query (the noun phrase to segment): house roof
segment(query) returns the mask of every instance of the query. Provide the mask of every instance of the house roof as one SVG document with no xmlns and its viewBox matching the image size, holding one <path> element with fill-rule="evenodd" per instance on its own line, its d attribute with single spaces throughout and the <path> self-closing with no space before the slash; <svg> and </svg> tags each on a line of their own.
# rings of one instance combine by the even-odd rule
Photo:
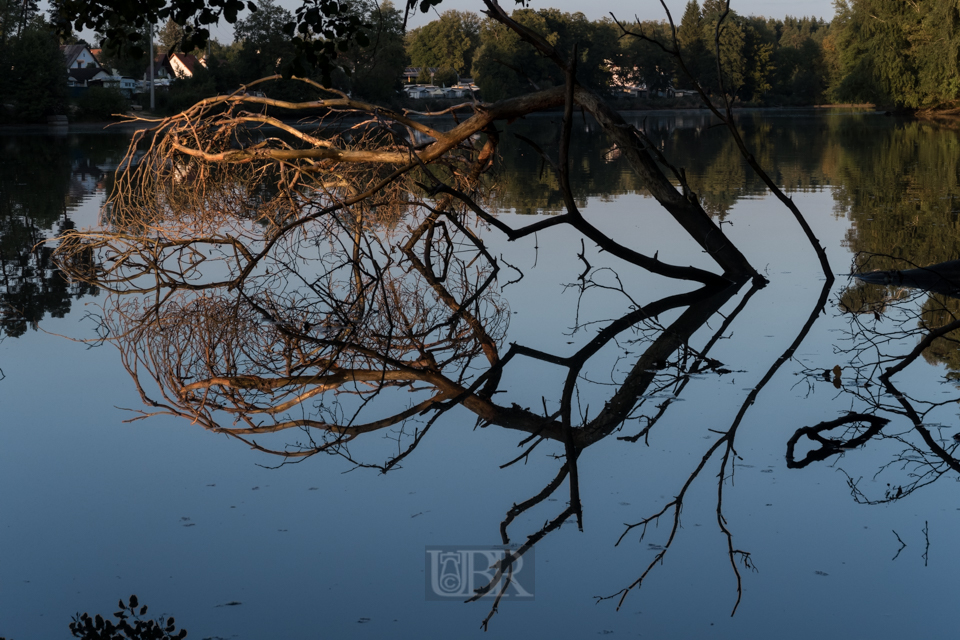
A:
<svg viewBox="0 0 960 640">
<path fill-rule="evenodd" d="M 77 44 L 73 45 L 61 45 L 60 48 L 66 59 L 66 63 L 68 67 L 72 67 L 77 59 L 87 47 L 86 45 Z"/>
<path fill-rule="evenodd" d="M 105 78 L 110 76 L 102 68 L 92 67 L 87 67 L 85 68 L 72 68 L 68 69 L 68 75 L 76 81 L 79 82 L 85 82 L 94 79 L 99 75 Z"/>
<path fill-rule="evenodd" d="M 155 57 L 153 62 L 154 78 L 159 78 L 163 69 L 169 67 L 167 58 L 167 54 L 163 53 Z M 150 75 L 150 65 L 146 65 L 144 72 L 144 78 L 147 79 Z"/>
<path fill-rule="evenodd" d="M 175 59 L 185 66 L 192 76 L 196 72 L 198 68 L 203 66 L 201 62 L 194 56 L 190 54 L 175 53 L 170 56 L 171 59 Z"/>
<path fill-rule="evenodd" d="M 435 73 L 440 69 L 437 67 L 406 67 L 404 73 L 404 77 L 416 77 L 425 69 L 427 73 Z"/>
<path fill-rule="evenodd" d="M 196 57 L 190 54 L 177 53 L 169 54 L 164 53 L 157 56 L 154 61 L 154 78 L 161 78 L 161 71 L 165 69 L 167 77 L 176 78 L 178 74 L 176 73 L 171 60 L 176 60 L 181 64 L 189 71 L 189 75 L 193 75 L 198 67 L 204 66 Z M 149 78 L 149 66 L 146 66 L 144 73 L 144 79 Z"/>
</svg>

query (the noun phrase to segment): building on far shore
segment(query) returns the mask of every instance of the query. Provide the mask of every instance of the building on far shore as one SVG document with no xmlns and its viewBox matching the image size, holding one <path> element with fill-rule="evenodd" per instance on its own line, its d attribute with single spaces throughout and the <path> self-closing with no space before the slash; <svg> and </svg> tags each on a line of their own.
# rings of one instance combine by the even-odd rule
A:
<svg viewBox="0 0 960 640">
<path fill-rule="evenodd" d="M 136 90 L 136 80 L 124 77 L 103 67 L 98 60 L 96 54 L 100 50 L 92 50 L 86 45 L 78 44 L 76 45 L 64 45 L 60 47 L 65 59 L 66 69 L 66 81 L 71 97 L 77 97 L 88 88 L 97 86 L 106 87 L 111 87 L 121 90 L 129 99 Z"/>
<path fill-rule="evenodd" d="M 162 53 L 154 59 L 154 80 L 172 80 L 190 78 L 202 67 L 206 67 L 206 62 L 190 54 L 176 53 L 170 54 Z M 149 65 L 144 71 L 143 80 L 149 80 Z"/>
<path fill-rule="evenodd" d="M 408 98 L 415 99 L 456 99 L 475 96 L 479 89 L 476 85 L 460 83 L 451 87 L 437 87 L 433 85 L 412 84 L 404 85 L 404 93 Z"/>
</svg>

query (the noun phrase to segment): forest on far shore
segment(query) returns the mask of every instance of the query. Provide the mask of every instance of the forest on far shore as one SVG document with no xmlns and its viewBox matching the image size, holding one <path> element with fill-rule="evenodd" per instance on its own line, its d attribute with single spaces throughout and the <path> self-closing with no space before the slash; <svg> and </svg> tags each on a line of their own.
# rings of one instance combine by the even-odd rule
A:
<svg viewBox="0 0 960 640">
<path fill-rule="evenodd" d="M 578 80 L 585 86 L 616 99 L 617 106 L 628 107 L 626 87 L 646 88 L 647 101 L 667 106 L 661 96 L 694 88 L 694 78 L 708 94 L 730 96 L 735 105 L 769 107 L 871 102 L 884 108 L 948 110 L 960 99 L 960 11 L 957 4 L 929 0 L 835 0 L 836 14 L 831 22 L 812 17 L 770 18 L 740 15 L 722 0 L 690 0 L 676 20 L 676 34 L 666 20 L 639 23 L 606 18 L 592 22 L 581 13 L 568 13 L 550 8 L 519 8 L 511 14 L 517 22 L 539 33 L 568 57 L 576 46 Z M 405 31 L 402 10 L 389 1 L 356 0 L 345 9 L 354 13 L 363 36 L 340 43 L 328 85 L 367 101 L 390 105 L 404 104 L 404 71 L 408 66 L 422 69 L 421 77 L 406 80 L 446 87 L 470 77 L 480 89 L 480 99 L 489 102 L 564 83 L 559 69 L 501 24 L 474 12 L 446 10 L 426 25 Z M 117 74 L 141 80 L 147 61 L 126 39 L 119 41 L 98 33 L 88 42 L 72 36 L 57 36 L 51 20 L 39 11 L 37 0 L 0 0 L 0 120 L 8 122 L 42 121 L 46 116 L 66 113 L 97 120 L 123 110 L 128 98 L 98 89 L 86 101 L 68 97 L 60 45 L 82 43 L 99 50 L 100 64 Z M 297 56 L 296 37 L 290 34 L 296 17 L 272 0 L 257 0 L 258 9 L 236 21 L 231 44 L 212 40 L 206 49 L 185 51 L 205 60 L 192 78 L 178 80 L 157 98 L 160 113 L 174 113 L 206 97 L 234 91 L 245 82 L 285 71 Z M 170 20 L 153 34 L 157 53 L 181 52 L 187 39 L 181 26 Z M 267 89 L 271 97 L 295 101 L 307 99 L 305 85 L 280 82 Z M 667 50 L 678 44 L 687 70 Z"/>
<path fill-rule="evenodd" d="M 724 0 L 689 0 L 681 16 L 674 16 L 677 38 L 687 69 L 709 93 L 719 94 L 718 53 L 725 92 L 741 104 L 757 106 L 794 106 L 846 103 L 871 103 L 894 108 L 919 109 L 945 107 L 960 98 L 960 21 L 959 3 L 934 0 L 835 0 L 835 18 L 829 22 L 813 17 L 771 18 L 739 15 L 734 0 L 726 14 Z M 583 84 L 615 91 L 622 86 L 644 86 L 653 91 L 693 88 L 693 81 L 670 55 L 650 39 L 672 48 L 674 35 L 666 19 L 639 23 L 608 18 L 589 22 L 582 13 L 569 14 L 552 9 L 523 9 L 513 12 L 515 20 L 569 49 L 578 42 L 579 71 Z M 466 12 L 446 11 L 436 20 L 406 34 L 406 50 L 412 65 L 438 67 L 473 76 L 487 100 L 522 94 L 534 84 L 542 88 L 563 82 L 556 69 L 500 24 Z M 718 48 L 715 36 L 722 16 Z"/>
</svg>

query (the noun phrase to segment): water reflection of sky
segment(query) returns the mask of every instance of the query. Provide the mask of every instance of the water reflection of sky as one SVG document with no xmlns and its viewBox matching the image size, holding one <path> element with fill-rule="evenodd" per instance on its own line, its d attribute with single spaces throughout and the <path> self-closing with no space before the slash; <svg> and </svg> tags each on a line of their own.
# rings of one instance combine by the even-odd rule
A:
<svg viewBox="0 0 960 640">
<path fill-rule="evenodd" d="M 125 151 L 123 147 L 113 149 L 111 155 L 92 158 L 86 155 L 87 148 L 81 143 L 73 147 L 70 160 L 71 168 L 70 182 L 67 200 L 66 214 L 73 222 L 77 228 L 92 228 L 98 224 L 100 208 L 108 192 L 108 179 L 120 164 Z M 94 134 L 83 137 L 88 138 L 97 136 Z"/>
<path fill-rule="evenodd" d="M 121 407 L 140 408 L 140 401 L 111 346 L 92 348 L 51 334 L 85 337 L 91 330 L 82 299 L 66 318 L 43 321 L 44 330 L 0 342 L 2 425 L 0 429 L 0 550 L 0 633 L 10 638 L 63 636 L 74 611 L 108 612 L 117 598 L 135 593 L 156 612 L 173 613 L 193 637 L 471 637 L 486 614 L 486 606 L 423 602 L 423 548 L 429 544 L 495 544 L 505 510 L 539 491 L 556 473 L 557 462 L 542 452 L 523 465 L 497 469 L 518 453 L 519 435 L 494 426 L 473 430 L 474 415 L 452 411 L 399 470 L 382 477 L 333 457 L 317 457 L 276 470 L 261 467 L 275 461 L 181 421 L 163 417 L 126 425 Z M 614 548 L 625 522 L 636 522 L 674 495 L 717 431 L 728 427 L 749 390 L 793 339 L 819 295 L 823 274 L 789 212 L 765 197 L 737 200 L 724 229 L 772 283 L 758 292 L 712 352 L 732 373 L 697 376 L 651 435 L 649 446 L 608 438 L 582 452 L 579 463 L 585 531 L 567 525 L 538 544 L 536 602 L 501 606 L 490 631 L 499 636 L 589 637 L 612 632 L 618 636 L 760 638 L 944 636 L 958 555 L 952 543 L 960 521 L 949 479 L 887 506 L 854 505 L 841 468 L 868 483 L 891 443 L 883 442 L 797 471 L 785 468 L 785 442 L 797 428 L 832 418 L 852 403 L 827 382 L 810 385 L 798 373 L 805 366 L 830 367 L 838 361 L 833 349 L 848 322 L 836 311 L 836 292 L 793 361 L 784 366 L 749 411 L 738 436 L 736 476 L 725 489 L 724 511 L 739 548 L 748 549 L 760 572 L 745 572 L 743 601 L 735 617 L 729 618 L 736 588 L 716 522 L 714 465 L 699 478 L 683 511 L 683 529 L 665 561 L 616 613 L 612 601 L 594 602 L 632 582 L 651 559 L 667 528 L 652 529 L 641 545 L 633 535 Z M 571 352 L 591 337 L 588 330 L 565 336 L 574 323 L 570 292 L 562 289 L 582 272 L 579 240 L 554 230 L 511 244 L 485 233 L 496 254 L 524 270 L 525 278 L 505 290 L 512 314 L 508 340 L 561 354 Z M 584 212 L 598 226 L 628 244 L 683 264 L 710 265 L 648 197 L 628 195 L 613 199 L 590 198 Z M 794 194 L 839 273 L 847 272 L 851 251 L 844 245 L 849 221 L 836 215 L 830 190 Z M 504 381 L 504 399 L 530 406 L 555 393 L 562 371 L 543 364 L 514 367 Z M 592 265 L 616 267 L 631 294 L 646 302 L 678 292 L 678 285 L 625 268 L 588 246 L 586 256 Z M 89 169 L 70 182 L 83 188 L 70 215 L 80 227 L 93 222 L 101 193 Z M 590 319 L 616 318 L 629 308 L 621 296 L 588 294 L 581 311 Z M 513 538 L 521 539 L 561 511 L 563 503 L 547 502 L 512 523 Z M 916 394 L 937 388 L 938 368 L 917 362 L 901 381 Z M 585 384 L 581 402 L 598 408 L 610 392 L 602 384 Z M 610 349 L 585 374 L 594 381 L 608 375 L 615 356 Z M 701 345 L 719 326 L 720 319 L 697 332 L 692 342 Z M 922 562 L 925 522 L 930 531 L 930 564 Z M 893 530 L 909 545 L 894 562 L 899 546 Z M 530 218 L 505 214 L 504 220 L 521 224 Z M 945 407 L 943 421 L 955 422 L 955 410 Z M 733 311 L 745 289 L 721 309 Z"/>
</svg>

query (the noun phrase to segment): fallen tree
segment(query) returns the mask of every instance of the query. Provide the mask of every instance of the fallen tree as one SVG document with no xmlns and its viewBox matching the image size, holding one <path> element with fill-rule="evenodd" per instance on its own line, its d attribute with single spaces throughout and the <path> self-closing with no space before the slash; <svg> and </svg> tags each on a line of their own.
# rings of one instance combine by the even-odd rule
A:
<svg viewBox="0 0 960 640">
<path fill-rule="evenodd" d="M 304 79 L 317 93 L 316 100 L 290 104 L 249 93 L 268 78 L 250 84 L 235 94 L 210 98 L 136 136 L 97 230 L 66 233 L 56 250 L 57 260 L 72 277 L 108 291 L 101 324 L 102 338 L 115 344 L 147 407 L 136 419 L 160 413 L 176 415 L 286 461 L 329 452 L 386 473 L 407 457 L 444 413 L 463 406 L 481 426 L 495 425 L 521 433 L 523 452 L 506 466 L 525 459 L 537 447 L 555 445 L 563 452 L 556 477 L 539 493 L 509 510 L 500 529 L 505 544 L 510 524 L 520 514 L 543 502 L 566 482 L 569 505 L 500 562 L 496 578 L 478 596 L 493 594 L 492 616 L 517 558 L 572 516 L 583 527 L 577 461 L 582 452 L 632 421 L 645 420 L 645 428 L 624 440 L 645 439 L 670 403 L 649 411 L 648 396 L 719 365 L 706 355 L 749 299 L 749 293 L 702 349 L 689 346 L 695 335 L 751 279 L 755 290 L 767 283 L 704 210 L 681 169 L 673 167 L 646 138 L 576 79 L 576 54 L 565 58 L 555 46 L 512 20 L 495 1 L 488 0 L 488 15 L 508 26 L 565 72 L 566 85 L 491 104 L 466 103 L 437 114 L 398 113 L 356 100 Z M 481 239 L 487 228 L 513 241 L 560 226 L 568 226 L 625 266 L 685 282 L 679 293 L 646 304 L 635 304 L 621 287 L 612 289 L 631 301 L 628 312 L 602 326 L 575 354 L 557 354 L 514 343 L 504 350 L 509 307 L 500 294 L 502 264 Z M 594 117 L 657 201 L 717 264 L 716 272 L 641 253 L 598 229 L 580 212 L 570 181 L 570 141 L 576 108 Z M 554 150 L 526 142 L 556 177 L 564 212 L 514 228 L 484 208 L 485 195 L 496 186 L 489 171 L 500 139 L 497 123 L 562 106 L 562 128 Z M 710 443 L 676 498 L 623 533 L 672 516 L 669 542 L 634 583 L 612 595 L 622 601 L 666 554 L 679 528 L 684 495 L 711 460 L 719 459 L 716 516 L 741 593 L 739 566 L 753 568 L 748 553 L 735 547 L 721 508 L 724 481 L 732 471 L 736 430 L 759 392 L 796 349 L 823 308 L 832 278 L 828 272 L 823 294 L 797 338 L 749 394 L 730 428 Z M 563 382 L 550 409 L 496 402 L 505 370 L 522 358 L 563 369 Z M 597 412 L 578 407 L 578 389 L 588 362 L 626 337 L 644 346 Z M 389 432 L 392 450 L 375 463 L 358 457 L 352 449 L 360 435 Z M 323 111 L 324 117 L 294 126 L 271 114 L 274 109 Z M 445 130 L 433 124 L 435 115 L 454 115 L 455 125 Z M 579 281 L 583 292 L 595 284 L 589 263 Z M 660 315 L 677 316 L 661 325 Z M 687 281 L 703 285 L 689 292 Z"/>
</svg>

